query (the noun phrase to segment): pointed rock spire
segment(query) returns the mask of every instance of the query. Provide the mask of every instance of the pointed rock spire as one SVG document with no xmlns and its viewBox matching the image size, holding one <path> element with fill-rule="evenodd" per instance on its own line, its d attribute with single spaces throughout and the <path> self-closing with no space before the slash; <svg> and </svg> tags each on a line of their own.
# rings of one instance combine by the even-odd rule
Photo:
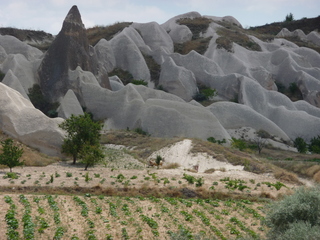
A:
<svg viewBox="0 0 320 240">
<path fill-rule="evenodd" d="M 58 101 L 65 95 L 68 90 L 73 88 L 74 85 L 69 81 L 68 72 L 70 70 L 74 70 L 79 66 L 83 70 L 92 72 L 94 75 L 98 76 L 97 60 L 95 54 L 91 51 L 86 33 L 86 30 L 82 22 L 80 13 L 77 6 L 73 6 L 69 11 L 65 19 L 61 30 L 46 53 L 38 70 L 41 88 L 44 94 L 51 102 Z M 105 73 L 104 80 L 104 87 L 110 86 L 107 75 Z M 76 89 L 73 90 L 77 93 Z"/>
</svg>

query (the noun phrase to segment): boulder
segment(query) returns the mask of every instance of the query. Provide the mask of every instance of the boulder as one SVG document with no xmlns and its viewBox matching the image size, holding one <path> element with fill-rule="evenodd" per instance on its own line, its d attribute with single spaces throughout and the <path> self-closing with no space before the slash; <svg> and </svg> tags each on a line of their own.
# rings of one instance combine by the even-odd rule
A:
<svg viewBox="0 0 320 240">
<path fill-rule="evenodd" d="M 100 86 L 99 82 L 93 74 L 92 72 L 82 70 L 81 67 L 78 66 L 75 70 L 69 70 L 68 73 L 67 77 L 69 80 L 69 85 L 70 89 L 74 92 L 81 104 L 83 107 L 81 87 L 82 82 L 84 82 L 92 84 L 98 86 Z"/>
<path fill-rule="evenodd" d="M 0 129 L 5 133 L 11 137 L 14 138 L 31 147 L 37 149 L 46 154 L 55 156 L 60 155 L 61 146 L 64 136 L 64 132 L 57 126 L 64 120 L 60 118 L 51 119 L 46 116 L 40 111 L 34 108 L 30 101 L 29 101 L 16 91 L 1 83 L 0 84 Z"/>
<path fill-rule="evenodd" d="M 118 76 L 110 76 L 109 78 L 111 86 L 112 91 L 117 91 L 123 88 L 124 86 L 124 85 L 121 80 Z"/>
<path fill-rule="evenodd" d="M 307 39 L 316 45 L 320 46 L 320 34 L 318 32 L 314 31 L 310 32 L 306 37 Z"/>
<path fill-rule="evenodd" d="M 12 69 L 9 69 L 6 75 L 2 81 L 2 83 L 15 90 L 19 92 L 22 96 L 30 101 L 30 100 L 26 92 L 23 88 L 19 80 L 13 73 L 11 70 Z"/>
<path fill-rule="evenodd" d="M 152 51 L 150 47 L 147 45 L 146 44 L 141 36 L 135 28 L 131 26 L 124 28 L 121 34 L 125 34 L 126 36 L 132 40 L 142 53 L 147 54 L 145 55 L 150 55 Z"/>
<path fill-rule="evenodd" d="M 161 137 L 172 137 L 176 136 L 185 137 L 195 137 L 205 139 L 212 136 L 218 139 L 230 139 L 229 135 L 210 111 L 202 107 L 198 107 L 184 102 L 183 100 L 175 101 L 164 99 L 164 96 L 170 94 L 140 86 L 136 86 L 129 84 L 120 90 L 116 92 L 109 91 L 88 83 L 83 83 L 82 90 L 82 94 L 84 98 L 85 105 L 88 111 L 92 112 L 95 117 L 100 120 L 105 120 L 105 127 L 108 129 L 130 129 L 141 128 L 154 136 Z M 155 93 L 159 93 L 162 98 L 158 98 Z"/>
<path fill-rule="evenodd" d="M 273 122 L 285 132 L 289 138 L 293 140 L 298 137 L 302 137 L 308 141 L 315 136 L 319 135 L 320 127 L 320 118 L 309 114 L 305 111 L 299 111 L 291 101 L 284 95 L 275 91 L 268 91 L 263 88 L 257 83 L 249 79 L 244 79 L 241 81 L 240 92 L 240 102 L 248 106 L 254 110 L 267 118 Z"/>
<path fill-rule="evenodd" d="M 26 93 L 29 93 L 29 88 L 32 88 L 35 83 L 37 83 L 34 68 L 34 63 L 27 60 L 24 55 L 20 54 L 9 54 L 6 59 L 0 66 L 1 72 L 6 73 L 10 70 L 17 78 L 20 82 L 21 85 Z"/>
<path fill-rule="evenodd" d="M 94 47 L 94 48 L 97 58 L 99 66 L 99 68 L 105 69 L 107 72 L 111 72 L 115 67 L 116 65 L 116 61 L 111 44 L 106 39 L 102 38 Z"/>
<path fill-rule="evenodd" d="M 109 80 L 107 74 L 102 72 L 98 72 L 97 61 L 96 57 L 94 53 L 94 49 L 89 46 L 85 28 L 82 22 L 80 13 L 77 6 L 73 6 L 68 13 L 65 19 L 61 30 L 46 53 L 38 70 L 41 88 L 45 96 L 52 102 L 60 100 L 71 87 L 68 77 L 68 70 L 75 70 L 79 65 L 84 71 L 89 71 L 98 77 L 100 85 L 106 88 L 110 88 Z"/>
<path fill-rule="evenodd" d="M 187 26 L 183 25 L 178 25 L 172 29 L 169 33 L 169 34 L 172 39 L 174 43 L 183 43 L 191 40 L 193 35 L 191 31 Z"/>
<path fill-rule="evenodd" d="M 7 55 L 5 50 L 1 45 L 0 47 L 0 65 L 7 57 Z"/>
<path fill-rule="evenodd" d="M 192 50 L 191 52 L 190 52 L 186 55 L 181 55 L 176 53 L 169 56 L 175 61 L 175 62 L 177 66 L 182 66 L 187 69 L 193 72 L 196 78 L 197 82 L 198 82 L 207 86 L 209 85 L 209 83 L 208 79 L 209 75 L 224 75 L 223 71 L 222 70 L 215 61 L 212 60 Z"/>
<path fill-rule="evenodd" d="M 133 23 L 132 26 L 136 29 L 138 29 L 141 34 L 144 41 L 151 49 L 153 52 L 161 47 L 167 48 L 170 52 L 173 52 L 174 47 L 173 46 L 173 42 L 171 38 L 164 28 L 161 27 L 158 23 L 154 22 L 149 22 L 151 23 Z"/>
<path fill-rule="evenodd" d="M 197 94 L 198 90 L 195 77 L 193 73 L 189 70 L 185 69 L 184 67 L 180 67 L 175 64 L 173 60 L 169 57 L 161 66 L 161 71 L 159 81 L 159 85 L 161 85 L 165 91 L 178 96 L 186 101 L 190 101 Z"/>
<path fill-rule="evenodd" d="M 0 46 L 2 46 L 6 53 L 7 54 L 22 54 L 28 61 L 32 61 L 36 59 L 38 59 L 44 54 L 40 50 L 27 44 L 12 36 L 8 35 L 3 35 L 5 36 L 0 35 Z"/>
<path fill-rule="evenodd" d="M 76 96 L 72 90 L 70 88 L 60 103 L 60 105 L 58 109 L 57 108 L 58 116 L 64 119 L 70 118 L 72 114 L 73 115 L 76 115 L 75 116 L 84 114 L 83 110 Z"/>
<path fill-rule="evenodd" d="M 276 124 L 246 105 L 239 104 L 231 102 L 218 102 L 214 103 L 207 107 L 216 117 L 222 125 L 226 130 L 231 129 L 236 129 L 244 127 L 249 127 L 255 129 L 256 131 L 263 130 L 267 132 L 271 135 L 279 138 L 286 141 L 290 141 L 290 139 L 285 132 L 280 129 Z"/>
<path fill-rule="evenodd" d="M 143 56 L 141 52 L 137 46 L 126 34 L 120 33 L 112 39 L 110 41 L 114 54 L 116 61 L 116 67 L 120 68 L 129 72 L 133 75 L 134 79 L 139 80 L 143 80 L 149 83 L 150 79 L 150 72 Z"/>
</svg>

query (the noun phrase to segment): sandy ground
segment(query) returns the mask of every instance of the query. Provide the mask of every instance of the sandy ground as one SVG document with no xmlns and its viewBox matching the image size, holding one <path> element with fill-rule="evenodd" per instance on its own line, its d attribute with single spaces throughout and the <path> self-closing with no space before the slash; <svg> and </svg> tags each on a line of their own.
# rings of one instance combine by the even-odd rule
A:
<svg viewBox="0 0 320 240">
<path fill-rule="evenodd" d="M 196 188 L 195 184 L 190 184 L 184 178 L 184 174 L 191 175 L 197 179 L 202 178 L 204 182 L 201 188 L 208 189 L 214 185 L 214 190 L 225 191 L 232 191 L 226 188 L 226 181 L 220 181 L 227 178 L 231 180 L 244 180 L 243 185 L 250 187 L 241 191 L 237 189 L 233 192 L 243 192 L 252 195 L 259 195 L 262 193 L 267 193 L 275 197 L 279 194 L 284 194 L 289 193 L 297 186 L 285 183 L 286 187 L 282 187 L 278 192 L 274 187 L 268 187 L 264 182 L 276 183 L 277 181 L 271 174 L 256 174 L 244 171 L 242 166 L 234 166 L 226 162 L 221 162 L 205 154 L 190 154 L 192 142 L 186 139 L 169 147 L 162 149 L 149 157 L 153 160 L 157 155 L 161 155 L 165 160 L 163 166 L 158 169 L 155 167 L 149 168 L 121 151 L 121 147 L 112 146 L 109 150 L 118 149 L 116 155 L 108 165 L 98 165 L 85 171 L 83 165 L 79 164 L 73 165 L 69 162 L 58 162 L 45 167 L 17 167 L 12 170 L 20 177 L 17 179 L 4 178 L 9 169 L 3 169 L 0 173 L 0 185 L 14 188 L 20 186 L 35 186 L 66 187 L 73 187 L 77 186 L 90 188 L 96 186 L 103 188 L 112 187 L 131 187 L 138 188 L 142 187 L 163 188 L 167 187 L 174 188 Z M 171 163 L 178 163 L 180 167 L 176 169 L 164 169 L 164 167 Z M 203 173 L 208 169 L 216 169 L 211 173 Z M 198 172 L 190 172 L 195 170 L 198 169 Z M 86 175 L 88 176 L 86 181 Z"/>
</svg>

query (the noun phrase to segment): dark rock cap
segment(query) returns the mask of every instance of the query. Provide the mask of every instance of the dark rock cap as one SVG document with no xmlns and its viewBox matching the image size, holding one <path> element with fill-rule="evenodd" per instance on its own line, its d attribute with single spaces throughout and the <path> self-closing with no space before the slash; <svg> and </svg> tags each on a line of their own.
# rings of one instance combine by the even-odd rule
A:
<svg viewBox="0 0 320 240">
<path fill-rule="evenodd" d="M 84 25 L 82 22 L 80 12 L 75 4 L 68 13 L 65 19 L 61 30 L 46 53 L 42 62 L 38 70 L 41 88 L 45 97 L 52 102 L 59 101 L 59 99 L 63 97 L 69 89 L 72 89 L 72 85 L 69 81 L 68 76 L 68 70 L 75 70 L 79 65 L 84 71 L 89 71 L 96 75 L 98 71 L 96 56 L 89 51 L 89 44 Z M 107 81 L 106 85 L 108 86 L 109 81 Z M 76 93 L 76 89 L 73 89 Z"/>
</svg>

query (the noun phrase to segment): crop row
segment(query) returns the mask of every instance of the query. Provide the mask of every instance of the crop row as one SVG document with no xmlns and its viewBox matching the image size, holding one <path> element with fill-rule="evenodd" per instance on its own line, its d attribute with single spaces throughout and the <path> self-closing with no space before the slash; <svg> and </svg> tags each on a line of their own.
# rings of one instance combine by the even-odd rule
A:
<svg viewBox="0 0 320 240">
<path fill-rule="evenodd" d="M 265 232 L 259 230 L 260 220 L 264 218 L 260 206 L 247 200 L 231 200 L 225 201 L 214 199 L 186 199 L 171 197 L 162 198 L 150 197 L 117 197 L 93 196 L 87 194 L 83 196 L 55 196 L 51 195 L 41 196 L 4 196 L 4 201 L 10 206 L 4 217 L 7 223 L 6 231 L 7 239 L 11 240 L 20 239 L 23 233 L 23 239 L 69 239 L 76 240 L 84 236 L 88 239 L 163 239 L 180 232 L 193 239 L 198 235 L 214 234 L 219 239 L 227 239 L 231 236 L 249 235 L 255 237 Z M 19 206 L 14 205 L 19 200 Z"/>
</svg>

